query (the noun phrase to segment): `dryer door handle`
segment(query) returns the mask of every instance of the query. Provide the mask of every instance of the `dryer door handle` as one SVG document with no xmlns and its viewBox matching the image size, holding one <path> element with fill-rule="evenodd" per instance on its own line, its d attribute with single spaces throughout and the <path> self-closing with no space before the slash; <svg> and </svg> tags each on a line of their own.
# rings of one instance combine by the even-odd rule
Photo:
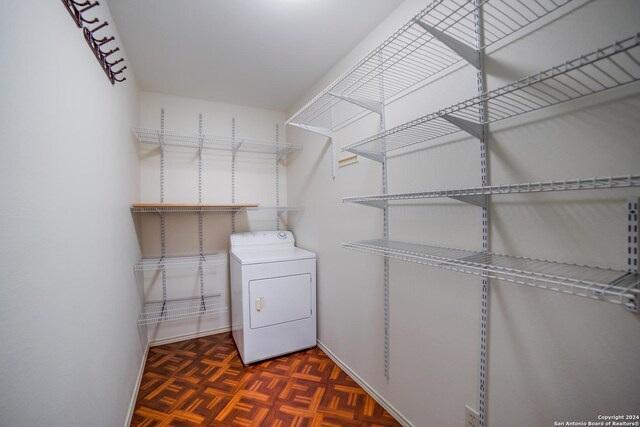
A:
<svg viewBox="0 0 640 427">
<path fill-rule="evenodd" d="M 262 310 L 264 307 L 264 297 L 260 297 L 256 299 L 256 309 L 258 312 Z"/>
</svg>

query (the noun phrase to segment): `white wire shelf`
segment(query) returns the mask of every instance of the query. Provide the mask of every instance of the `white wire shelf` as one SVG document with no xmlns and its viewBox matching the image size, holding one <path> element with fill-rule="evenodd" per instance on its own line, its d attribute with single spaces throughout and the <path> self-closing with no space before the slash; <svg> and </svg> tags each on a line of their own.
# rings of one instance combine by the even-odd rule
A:
<svg viewBox="0 0 640 427">
<path fill-rule="evenodd" d="M 217 253 L 209 254 L 191 256 L 171 257 L 149 258 L 145 258 L 136 263 L 134 267 L 134 271 L 145 271 L 165 269 L 185 268 L 192 267 L 206 266 L 225 265 L 225 257 Z"/>
<path fill-rule="evenodd" d="M 143 310 L 139 316 L 138 321 L 138 326 L 153 324 L 168 321 L 192 318 L 215 314 L 226 311 L 229 308 L 219 301 L 220 294 L 216 294 L 190 299 L 171 300 L 146 303 Z"/>
<path fill-rule="evenodd" d="M 382 153 L 428 141 L 464 130 L 474 136 L 481 135 L 483 125 L 477 122 L 479 104 L 485 103 L 485 123 L 491 123 L 633 83 L 640 79 L 640 34 L 628 38 L 560 65 L 530 76 L 455 105 L 409 122 L 344 147 L 341 150 L 374 158 Z"/>
<path fill-rule="evenodd" d="M 272 154 L 280 158 L 290 152 L 302 149 L 301 145 L 259 140 L 244 138 L 236 138 L 206 134 L 196 134 L 177 131 L 155 129 L 151 128 L 133 127 L 132 131 L 139 141 L 139 142 L 158 145 L 184 147 L 198 149 L 206 149 L 227 151 L 235 153 L 240 152 L 246 152 L 268 154 Z"/>
<path fill-rule="evenodd" d="M 582 190 L 610 189 L 636 187 L 640 187 L 640 174 L 630 174 L 617 176 L 585 178 L 535 182 L 516 184 L 510 184 L 472 187 L 422 192 L 396 193 L 349 197 L 343 198 L 343 202 L 367 204 L 375 206 L 375 203 L 396 200 L 440 198 L 445 197 L 464 200 L 470 197 L 523 193 L 552 192 Z"/>
<path fill-rule="evenodd" d="M 234 212 L 251 208 L 256 208 L 260 205 L 252 203 L 215 204 L 204 204 L 200 203 L 192 204 L 172 204 L 166 203 L 160 204 L 147 203 L 143 204 L 131 204 L 131 212 L 142 213 L 167 213 L 190 212 Z"/>
<path fill-rule="evenodd" d="M 384 102 L 463 60 L 463 56 L 469 61 L 477 60 L 477 52 L 473 53 L 475 42 L 474 4 L 467 0 L 435 0 L 362 60 L 346 72 L 293 115 L 286 123 L 336 129 L 371 107 L 358 106 L 358 100 L 364 100 L 364 104 Z M 481 49 L 487 47 L 547 15 L 571 0 L 487 0 L 481 1 L 485 44 Z M 384 86 L 384 95 L 381 100 L 381 80 Z"/>
<path fill-rule="evenodd" d="M 488 277 L 512 283 L 526 285 L 548 290 L 606 301 L 612 303 L 624 305 L 631 310 L 638 311 L 637 302 L 640 295 L 640 275 L 634 273 L 527 258 L 421 245 L 400 242 L 381 239 L 343 243 L 343 247 L 348 249 L 426 265 L 464 273 Z"/>
</svg>

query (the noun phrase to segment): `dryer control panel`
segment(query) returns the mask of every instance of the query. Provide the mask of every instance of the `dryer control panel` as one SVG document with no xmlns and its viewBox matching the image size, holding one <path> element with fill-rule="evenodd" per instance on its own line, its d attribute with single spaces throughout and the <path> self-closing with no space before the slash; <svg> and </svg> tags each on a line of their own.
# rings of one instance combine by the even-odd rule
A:
<svg viewBox="0 0 640 427">
<path fill-rule="evenodd" d="M 231 250 L 244 249 L 254 249 L 262 247 L 270 247 L 274 245 L 291 247 L 295 246 L 295 240 L 293 234 L 289 231 L 258 231 L 254 232 L 236 233 L 230 236 Z"/>
</svg>

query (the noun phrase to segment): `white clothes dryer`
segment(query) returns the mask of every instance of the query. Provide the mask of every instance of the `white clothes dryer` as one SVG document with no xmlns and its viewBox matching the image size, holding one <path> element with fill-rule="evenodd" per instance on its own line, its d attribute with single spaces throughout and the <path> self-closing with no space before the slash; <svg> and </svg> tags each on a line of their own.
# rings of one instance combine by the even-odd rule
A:
<svg viewBox="0 0 640 427">
<path fill-rule="evenodd" d="M 316 346 L 316 254 L 296 247 L 292 232 L 286 231 L 269 231 L 231 234 L 230 238 L 231 250 L 230 264 L 231 274 L 231 302 L 232 334 L 243 364 L 247 364 Z"/>
</svg>

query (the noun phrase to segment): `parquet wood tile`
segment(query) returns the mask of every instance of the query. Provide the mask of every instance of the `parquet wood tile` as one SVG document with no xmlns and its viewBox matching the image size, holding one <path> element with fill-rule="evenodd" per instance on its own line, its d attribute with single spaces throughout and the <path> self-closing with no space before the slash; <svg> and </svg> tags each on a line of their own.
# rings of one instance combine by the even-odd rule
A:
<svg viewBox="0 0 640 427">
<path fill-rule="evenodd" d="M 280 357 L 245 367 L 240 360 L 230 332 L 151 348 L 148 355 L 131 425 L 144 427 L 180 426 L 309 427 L 395 427 L 401 425 L 318 348 Z"/>
</svg>

